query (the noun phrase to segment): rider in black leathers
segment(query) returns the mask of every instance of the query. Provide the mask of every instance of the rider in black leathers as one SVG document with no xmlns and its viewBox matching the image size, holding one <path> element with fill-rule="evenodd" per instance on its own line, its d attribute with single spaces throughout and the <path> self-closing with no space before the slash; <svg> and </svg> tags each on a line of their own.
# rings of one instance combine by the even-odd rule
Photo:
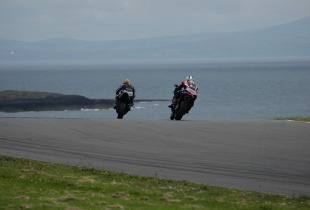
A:
<svg viewBox="0 0 310 210">
<path fill-rule="evenodd" d="M 117 97 L 121 90 L 131 90 L 133 93 L 133 95 L 131 99 L 131 103 L 130 106 L 133 106 L 133 101 L 135 97 L 135 89 L 131 84 L 129 79 L 125 79 L 123 82 L 123 83 L 116 91 L 115 104 L 114 108 L 115 110 L 119 102 L 118 97 Z"/>
</svg>

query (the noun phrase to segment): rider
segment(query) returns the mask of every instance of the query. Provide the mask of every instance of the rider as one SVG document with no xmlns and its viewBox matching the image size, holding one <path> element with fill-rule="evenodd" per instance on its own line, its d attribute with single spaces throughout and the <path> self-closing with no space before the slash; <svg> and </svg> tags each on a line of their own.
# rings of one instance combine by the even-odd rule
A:
<svg viewBox="0 0 310 210">
<path fill-rule="evenodd" d="M 115 104 L 114 108 L 115 110 L 119 102 L 118 97 L 119 93 L 123 90 L 127 90 L 133 93 L 133 96 L 131 98 L 131 102 L 130 106 L 133 106 L 133 101 L 135 97 L 135 89 L 131 84 L 129 79 L 125 79 L 123 82 L 123 83 L 116 91 Z"/>
<path fill-rule="evenodd" d="M 187 76 L 185 80 L 178 85 L 175 89 L 173 93 L 175 93 L 174 94 L 171 105 L 168 106 L 169 108 L 174 109 L 176 106 L 176 104 L 180 96 L 179 92 L 177 91 L 181 90 L 185 90 L 189 88 L 194 90 L 196 92 L 196 96 L 195 94 L 194 99 L 190 105 L 188 109 L 187 111 L 186 109 L 186 113 L 188 113 L 190 109 L 194 106 L 194 102 L 197 98 L 198 91 L 198 87 L 194 82 L 194 78 L 191 76 Z"/>
</svg>

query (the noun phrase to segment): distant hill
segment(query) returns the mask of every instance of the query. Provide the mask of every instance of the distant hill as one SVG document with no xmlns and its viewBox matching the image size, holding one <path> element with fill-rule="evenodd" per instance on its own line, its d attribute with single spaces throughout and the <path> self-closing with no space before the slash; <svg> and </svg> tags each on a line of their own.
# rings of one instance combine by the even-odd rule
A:
<svg viewBox="0 0 310 210">
<path fill-rule="evenodd" d="M 14 61 L 18 60 L 22 61 L 41 60 L 95 60 L 146 59 L 151 59 L 216 58 L 249 57 L 272 57 L 295 56 L 310 56 L 310 16 L 301 20 L 273 27 L 257 30 L 220 33 L 204 33 L 179 36 L 160 37 L 156 38 L 114 41 L 82 41 L 66 38 L 58 38 L 34 42 L 23 42 L 0 38 L 0 61 Z"/>
</svg>

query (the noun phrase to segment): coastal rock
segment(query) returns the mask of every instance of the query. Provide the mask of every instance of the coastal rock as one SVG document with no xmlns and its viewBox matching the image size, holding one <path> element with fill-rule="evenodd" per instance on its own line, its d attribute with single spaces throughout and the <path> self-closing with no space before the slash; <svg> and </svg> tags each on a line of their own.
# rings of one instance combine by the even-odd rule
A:
<svg viewBox="0 0 310 210">
<path fill-rule="evenodd" d="M 0 111 L 5 112 L 35 111 L 54 111 L 71 110 L 90 109 L 97 108 L 104 109 L 113 107 L 114 103 L 114 99 L 90 99 L 83 96 L 77 95 L 67 95 L 56 93 L 29 91 L 6 90 L 4 91 L 0 91 Z"/>
</svg>

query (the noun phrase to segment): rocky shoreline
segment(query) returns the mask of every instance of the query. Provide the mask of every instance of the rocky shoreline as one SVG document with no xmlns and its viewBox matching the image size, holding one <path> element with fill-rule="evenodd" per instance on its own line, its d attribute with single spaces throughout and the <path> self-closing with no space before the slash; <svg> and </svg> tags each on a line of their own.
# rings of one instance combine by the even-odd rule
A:
<svg viewBox="0 0 310 210">
<path fill-rule="evenodd" d="M 59 111 L 70 110 L 93 109 L 106 109 L 114 107 L 114 99 L 90 99 L 86 97 L 78 95 L 66 95 L 58 93 L 43 92 L 35 91 L 27 91 L 9 90 L 0 91 L 0 112 L 13 112 L 36 111 Z M 136 102 L 143 101 L 167 101 L 165 100 L 152 100 L 148 99 L 146 100 L 135 100 Z"/>
</svg>

